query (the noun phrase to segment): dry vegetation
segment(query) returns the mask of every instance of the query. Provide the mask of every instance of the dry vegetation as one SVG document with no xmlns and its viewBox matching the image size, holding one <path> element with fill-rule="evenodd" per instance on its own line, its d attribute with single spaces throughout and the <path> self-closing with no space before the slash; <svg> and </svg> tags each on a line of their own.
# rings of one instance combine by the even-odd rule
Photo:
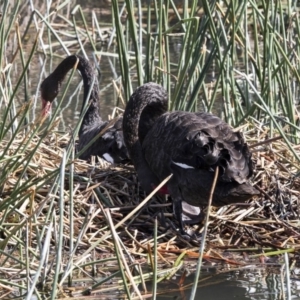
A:
<svg viewBox="0 0 300 300">
<path fill-rule="evenodd" d="M 26 200 L 15 208 L 15 213 L 2 217 L 1 248 L 6 252 L 16 257 L 27 254 L 30 262 L 30 269 L 32 273 L 41 258 L 36 251 L 46 242 L 38 236 L 51 224 L 54 230 L 46 244 L 49 248 L 46 267 L 42 276 L 47 287 L 46 274 L 51 271 L 58 245 L 58 236 L 60 235 L 59 218 L 63 216 L 63 225 L 62 272 L 63 276 L 72 276 L 77 288 L 64 286 L 65 294 L 80 295 L 84 291 L 92 294 L 103 293 L 123 288 L 117 281 L 113 286 L 104 284 L 86 289 L 80 284 L 87 281 L 93 285 L 93 280 L 99 281 L 101 277 L 118 271 L 116 247 L 123 253 L 129 266 L 138 266 L 143 269 L 142 273 L 146 281 L 153 264 L 149 258 L 153 256 L 155 219 L 159 219 L 157 237 L 157 254 L 160 267 L 158 272 L 159 278 L 167 278 L 185 265 L 190 271 L 194 271 L 199 253 L 199 242 L 203 228 L 203 223 L 186 229 L 192 236 L 189 240 L 176 233 L 177 224 L 173 215 L 170 201 L 163 203 L 155 198 L 151 200 L 139 210 L 131 214 L 137 206 L 145 197 L 138 184 L 136 175 L 131 165 L 119 166 L 112 166 L 103 161 L 91 163 L 75 159 L 66 166 L 63 196 L 52 193 L 53 180 L 45 179 L 45 175 L 59 170 L 65 146 L 69 143 L 70 137 L 53 132 L 44 139 L 35 152 L 27 169 L 27 181 L 38 182 L 40 187 L 33 186 L 24 192 Z M 259 264 L 281 264 L 280 253 L 291 252 L 290 260 L 293 264 L 298 261 L 299 239 L 299 179 L 291 176 L 291 170 L 299 169 L 299 164 L 293 157 L 282 140 L 268 141 L 268 132 L 248 125 L 252 128 L 247 135 L 248 142 L 258 139 L 264 143 L 253 148 L 253 156 L 256 162 L 254 185 L 261 190 L 261 195 L 245 204 L 228 206 L 218 209 L 213 208 L 209 218 L 207 242 L 204 259 L 208 264 L 223 262 L 233 267 Z M 7 268 L 6 279 L 13 278 L 25 271 L 25 266 L 12 258 L 2 255 L 2 267 Z M 9 198 L 22 171 L 18 169 L 7 177 L 5 185 L 2 190 L 2 203 Z M 30 155 L 39 138 L 35 137 L 22 155 L 25 157 Z M 24 136 L 18 136 L 11 145 L 11 149 L 15 149 L 24 143 Z M 21 243 L 24 247 L 22 255 L 15 247 Z M 71 165 L 74 167 L 72 184 L 69 177 Z M 2 295 L 8 295 L 11 288 L 3 289 Z M 74 220 L 69 220 L 71 211 Z M 70 246 L 74 249 L 70 257 Z M 70 200 L 74 207 L 70 210 Z M 17 236 L 10 236 L 17 231 Z M 185 254 L 177 261 L 180 254 Z M 6 147 L 3 142 L 0 147 Z M 159 211 L 164 213 L 164 219 Z M 72 192 L 69 185 L 73 186 Z M 118 246 L 114 243 L 118 240 Z"/>
</svg>

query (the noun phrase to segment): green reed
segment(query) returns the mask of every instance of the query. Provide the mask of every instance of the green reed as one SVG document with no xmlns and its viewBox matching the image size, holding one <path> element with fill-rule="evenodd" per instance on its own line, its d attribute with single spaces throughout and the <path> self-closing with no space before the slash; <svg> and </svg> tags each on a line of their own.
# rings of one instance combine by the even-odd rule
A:
<svg viewBox="0 0 300 300">
<path fill-rule="evenodd" d="M 259 120 L 271 129 L 271 136 L 282 130 L 282 124 L 273 122 L 268 114 L 255 104 L 260 102 L 248 82 L 249 80 L 260 94 L 269 108 L 272 115 L 286 119 L 296 127 L 286 129 L 284 134 L 294 142 L 298 142 L 299 130 L 295 117 L 299 98 L 299 69 L 298 65 L 299 47 L 295 39 L 299 33 L 299 21 L 293 14 L 295 6 L 283 7 L 282 3 L 266 2 L 259 10 L 256 3 L 243 1 L 239 2 L 230 1 L 221 5 L 216 1 L 202 2 L 203 7 L 197 7 L 197 1 L 185 2 L 180 12 L 172 0 L 149 2 L 140 16 L 139 7 L 133 7 L 133 2 L 125 6 L 129 17 L 124 24 L 121 20 L 118 1 L 113 1 L 114 21 L 119 49 L 120 63 L 124 90 L 127 100 L 131 92 L 132 82 L 137 81 L 138 86 L 145 81 L 156 81 L 164 85 L 170 93 L 170 109 L 194 111 L 201 109 L 208 111 L 217 111 L 228 122 L 234 126 L 240 125 L 249 116 Z M 180 36 L 181 48 L 176 61 L 170 57 L 170 41 L 175 35 Z M 142 32 L 142 38 L 137 39 L 137 31 Z M 129 59 L 129 54 L 134 50 L 134 59 Z M 145 73 L 141 79 L 141 64 Z M 172 26 L 169 25 L 169 20 L 174 20 Z M 146 43 L 146 52 L 143 48 Z"/>
</svg>

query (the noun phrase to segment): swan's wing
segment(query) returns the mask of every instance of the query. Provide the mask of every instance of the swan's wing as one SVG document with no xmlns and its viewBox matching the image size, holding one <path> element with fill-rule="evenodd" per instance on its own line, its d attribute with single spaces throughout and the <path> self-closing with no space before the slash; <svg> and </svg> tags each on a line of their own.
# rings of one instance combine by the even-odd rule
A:
<svg viewBox="0 0 300 300">
<path fill-rule="evenodd" d="M 117 118 L 111 125 L 107 122 L 103 122 L 102 124 L 97 126 L 91 127 L 84 131 L 80 137 L 79 141 L 78 150 L 83 149 L 83 147 L 89 143 L 95 136 L 100 134 L 104 129 L 104 133 L 79 157 L 83 159 L 88 159 L 91 155 L 99 156 L 112 163 L 118 163 L 123 162 L 128 160 L 128 153 L 124 141 L 122 129 L 122 118 Z"/>
<path fill-rule="evenodd" d="M 162 178 L 172 169 L 172 165 L 182 168 L 206 170 L 213 173 L 217 165 L 220 169 L 220 180 L 227 182 L 234 181 L 241 183 L 245 182 L 252 174 L 253 168 L 251 158 L 251 154 L 241 134 L 233 131 L 231 127 L 216 116 L 206 113 L 171 112 L 159 118 L 147 135 L 143 143 L 143 150 L 146 159 L 151 167 Z"/>
</svg>

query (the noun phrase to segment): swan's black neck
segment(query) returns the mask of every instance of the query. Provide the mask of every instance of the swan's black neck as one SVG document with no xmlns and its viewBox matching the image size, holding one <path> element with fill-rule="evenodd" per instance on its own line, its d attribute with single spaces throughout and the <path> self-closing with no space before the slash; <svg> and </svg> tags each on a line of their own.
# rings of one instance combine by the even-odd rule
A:
<svg viewBox="0 0 300 300">
<path fill-rule="evenodd" d="M 139 87 L 131 96 L 125 110 L 123 120 L 123 128 L 124 140 L 130 156 L 134 163 L 136 170 L 142 169 L 145 162 L 142 151 L 142 143 L 149 130 L 151 129 L 157 118 L 166 112 L 168 108 L 168 97 L 167 93 L 163 87 L 155 83 L 150 82 Z"/>
<path fill-rule="evenodd" d="M 94 124 L 101 122 L 101 118 L 99 114 L 99 89 L 97 77 L 92 66 L 90 64 L 86 59 L 78 55 L 72 55 L 64 59 L 57 67 L 54 72 L 50 75 L 45 80 L 42 85 L 42 95 L 45 100 L 52 102 L 55 99 L 47 99 L 48 89 L 51 89 L 51 82 L 55 82 L 53 83 L 52 90 L 56 80 L 57 92 L 55 97 L 56 97 L 60 87 L 61 83 L 64 79 L 69 70 L 75 67 L 78 58 L 77 70 L 78 69 L 82 75 L 84 86 L 84 98 L 81 110 L 82 113 L 87 101 L 89 101 L 89 107 L 84 116 L 79 133 L 79 137 L 86 127 L 90 127 Z M 49 81 L 48 85 L 45 81 Z M 90 96 L 88 96 L 90 92 Z"/>
</svg>

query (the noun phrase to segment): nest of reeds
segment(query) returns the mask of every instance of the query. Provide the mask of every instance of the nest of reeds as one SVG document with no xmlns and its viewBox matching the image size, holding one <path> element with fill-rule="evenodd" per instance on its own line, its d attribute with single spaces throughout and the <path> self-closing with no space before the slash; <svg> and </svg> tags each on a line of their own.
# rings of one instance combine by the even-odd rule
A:
<svg viewBox="0 0 300 300">
<path fill-rule="evenodd" d="M 166 199 L 153 198 L 132 214 L 132 212 L 146 196 L 139 186 L 137 176 L 132 165 L 113 166 L 102 160 L 87 162 L 76 159 L 66 162 L 63 191 L 64 238 L 67 244 L 70 236 L 70 205 L 72 200 L 74 234 L 73 239 L 77 240 L 80 234 L 80 250 L 87 249 L 101 237 L 107 235 L 104 244 L 95 247 L 101 253 L 114 253 L 112 237 L 108 234 L 109 226 L 114 226 L 128 250 L 132 254 L 148 253 L 148 243 L 153 243 L 154 220 L 159 219 L 157 236 L 161 253 L 172 252 L 179 253 L 189 249 L 193 251 L 188 253 L 192 256 L 197 256 L 194 247 L 198 246 L 204 224 L 195 225 L 186 229 L 194 234 L 194 238 L 187 240 L 178 234 L 178 225 L 172 213 L 172 203 Z M 256 167 L 253 182 L 262 194 L 247 203 L 230 205 L 217 209 L 213 208 L 210 214 L 207 243 L 207 252 L 211 249 L 231 250 L 237 249 L 263 252 L 267 249 L 297 249 L 300 243 L 299 218 L 299 193 L 300 179 L 294 175 L 300 168 L 299 164 L 284 141 L 280 139 L 269 139 L 268 133 L 252 129 L 247 135 L 247 139 L 252 145 L 258 136 L 261 143 L 252 149 Z M 16 209 L 15 215 L 5 215 L 4 223 L 9 223 L 1 235 L 5 238 L 14 227 L 26 220 L 37 224 L 44 224 L 50 209 L 56 210 L 54 217 L 59 217 L 59 199 L 58 192 L 53 192 L 53 179 L 44 176 L 57 170 L 57 177 L 61 168 L 63 150 L 70 139 L 68 135 L 50 134 L 41 143 L 32 157 L 26 172 L 26 180 L 33 183 L 29 189 L 23 192 L 25 196 Z M 3 203 L 12 196 L 22 171 L 21 167 L 8 176 L 2 188 L 1 198 Z M 36 136 L 21 155 L 28 158 L 40 140 Z M 14 150 L 24 143 L 24 137 L 14 140 L 7 155 L 15 154 Z M 34 243 L 36 236 L 32 226 L 30 241 Z M 70 173 L 71 166 L 73 168 L 71 180 Z M 6 147 L 4 142 L 1 147 Z"/>
<path fill-rule="evenodd" d="M 55 280 L 53 276 L 61 270 L 59 284 L 64 286 L 64 291 L 74 296 L 87 293 L 96 293 L 98 284 L 93 285 L 95 277 L 120 272 L 120 265 L 139 265 L 144 278 L 148 278 L 154 267 L 153 254 L 157 248 L 157 260 L 160 265 L 157 271 L 158 278 L 169 278 L 184 266 L 189 271 L 195 271 L 204 226 L 204 222 L 186 228 L 188 238 L 179 234 L 177 221 L 172 212 L 172 200 L 146 196 L 140 187 L 137 176 L 132 165 L 111 165 L 100 159 L 93 158 L 89 163 L 66 155 L 70 149 L 74 151 L 75 145 L 70 135 L 50 131 L 44 138 L 34 135 L 18 135 L 11 140 L 2 140 L 0 152 L 5 154 L 0 162 L 3 173 L 1 178 L 0 211 L 0 249 L 5 249 L 1 257 L 2 265 L 14 271 L 3 274 L 6 280 L 21 277 L 27 261 L 29 269 L 46 291 Z M 299 214 L 299 179 L 295 175 L 300 168 L 299 163 L 285 142 L 278 138 L 269 138 L 268 131 L 259 130 L 248 124 L 246 138 L 251 146 L 256 167 L 252 183 L 262 192 L 259 196 L 246 203 L 225 206 L 218 209 L 212 207 L 209 217 L 204 260 L 209 264 L 220 262 L 237 265 L 262 262 L 280 263 L 283 252 L 291 252 L 292 261 L 297 261 L 297 251 L 300 245 Z M 79 282 L 77 289 L 65 287 L 64 283 L 71 276 L 74 283 Z M 8 289 L 1 294 L 17 295 L 16 289 Z M 81 284 L 86 276 L 91 282 L 87 289 Z M 122 283 L 114 282 L 113 290 L 122 289 Z M 112 288 L 101 283 L 101 291 Z M 38 268 L 39 264 L 44 266 L 42 273 Z M 51 272 L 53 264 L 56 269 L 56 273 Z M 19 260 L 24 254 L 25 260 Z"/>
</svg>

